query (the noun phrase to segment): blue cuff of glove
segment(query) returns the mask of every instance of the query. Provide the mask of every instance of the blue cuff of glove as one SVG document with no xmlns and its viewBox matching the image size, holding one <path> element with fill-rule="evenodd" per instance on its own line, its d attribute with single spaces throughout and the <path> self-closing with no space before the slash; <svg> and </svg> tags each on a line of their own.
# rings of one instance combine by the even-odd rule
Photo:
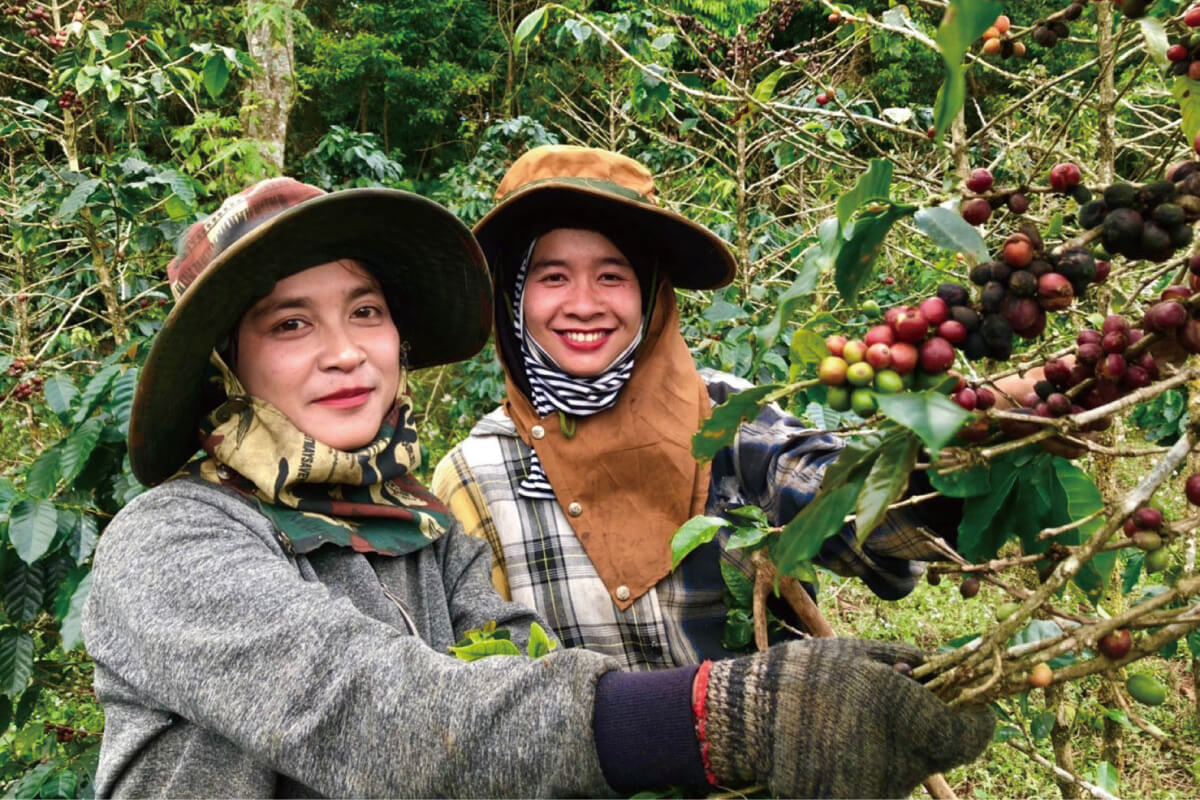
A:
<svg viewBox="0 0 1200 800">
<path fill-rule="evenodd" d="M 692 685 L 698 666 L 690 666 L 649 672 L 626 672 L 615 670 L 602 675 L 597 684 L 593 723 L 597 752 L 604 777 L 616 792 L 627 795 L 648 789 L 674 786 L 705 794 L 710 788 L 703 767 L 692 708 Z"/>
</svg>

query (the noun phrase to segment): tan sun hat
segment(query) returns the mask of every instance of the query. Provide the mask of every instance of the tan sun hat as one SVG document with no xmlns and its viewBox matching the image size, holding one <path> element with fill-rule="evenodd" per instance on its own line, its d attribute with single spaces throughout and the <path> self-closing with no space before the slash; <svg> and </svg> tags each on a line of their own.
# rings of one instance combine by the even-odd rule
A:
<svg viewBox="0 0 1200 800">
<path fill-rule="evenodd" d="M 638 161 L 618 153 L 600 149 L 563 145 L 534 147 L 514 162 L 496 190 L 497 204 L 473 229 L 494 271 L 506 248 L 527 248 L 532 234 L 546 230 L 548 223 L 558 227 L 599 218 L 628 229 L 660 256 L 660 264 L 676 288 L 711 289 L 727 285 L 736 273 L 736 261 L 727 243 L 703 226 L 658 205 L 653 178 L 648 169 Z"/>
<path fill-rule="evenodd" d="M 166 271 L 176 302 L 156 336 L 139 378 L 130 418 L 129 453 L 133 473 L 143 484 L 154 485 L 172 476 L 196 452 L 199 422 L 212 408 L 206 388 L 210 357 L 234 328 L 246 309 L 271 292 L 277 280 L 338 258 L 359 260 L 381 283 L 392 315 L 406 344 L 409 367 L 430 366 L 470 358 L 484 346 L 491 328 L 491 284 L 481 251 L 467 228 L 449 210 L 417 194 L 385 188 L 357 188 L 329 193 L 288 177 L 260 181 L 226 200 L 216 212 L 188 229 Z"/>
</svg>

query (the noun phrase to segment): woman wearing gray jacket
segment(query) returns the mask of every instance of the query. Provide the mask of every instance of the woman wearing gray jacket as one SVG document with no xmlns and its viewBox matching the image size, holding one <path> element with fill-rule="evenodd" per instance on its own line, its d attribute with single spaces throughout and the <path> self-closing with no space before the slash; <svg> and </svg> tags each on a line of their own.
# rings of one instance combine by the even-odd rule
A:
<svg viewBox="0 0 1200 800">
<path fill-rule="evenodd" d="M 986 747 L 994 721 L 986 710 L 952 711 L 893 666 L 921 660 L 915 648 L 854 640 L 798 641 L 746 658 L 639 674 L 623 673 L 610 658 L 576 648 L 542 656 L 458 661 L 447 650 L 468 631 L 494 621 L 522 644 L 536 616 L 494 594 L 486 545 L 465 535 L 443 505 L 410 475 L 420 458 L 404 370 L 468 357 L 485 341 L 492 313 L 486 267 L 474 239 L 447 211 L 413 194 L 376 188 L 327 193 L 286 178 L 251 186 L 189 230 L 167 272 L 177 299 L 140 376 L 130 427 L 131 468 L 150 488 L 109 524 L 97 553 L 83 628 L 107 722 L 96 786 L 98 796 L 603 796 L 672 784 L 694 792 L 759 785 L 788 796 L 901 796 L 928 774 L 974 758 Z"/>
</svg>

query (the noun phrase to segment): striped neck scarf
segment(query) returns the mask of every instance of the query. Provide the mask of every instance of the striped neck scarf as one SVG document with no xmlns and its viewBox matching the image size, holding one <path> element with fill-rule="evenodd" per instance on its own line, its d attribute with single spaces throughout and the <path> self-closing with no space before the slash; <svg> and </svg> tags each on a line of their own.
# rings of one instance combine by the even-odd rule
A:
<svg viewBox="0 0 1200 800">
<path fill-rule="evenodd" d="M 619 393 L 629 379 L 633 368 L 635 351 L 642 340 L 644 331 L 640 328 L 633 341 L 601 374 L 589 377 L 578 377 L 569 374 L 536 342 L 526 329 L 524 323 L 523 294 L 533 251 L 537 241 L 536 237 L 529 245 L 515 278 L 514 293 L 514 323 L 524 367 L 531 389 L 530 401 L 538 415 L 543 417 L 557 411 L 562 425 L 567 426 L 566 417 L 590 416 L 612 407 L 616 402 Z M 555 494 L 538 459 L 536 450 L 532 450 L 529 472 L 517 488 L 520 496 L 533 499 L 555 499 Z"/>
</svg>

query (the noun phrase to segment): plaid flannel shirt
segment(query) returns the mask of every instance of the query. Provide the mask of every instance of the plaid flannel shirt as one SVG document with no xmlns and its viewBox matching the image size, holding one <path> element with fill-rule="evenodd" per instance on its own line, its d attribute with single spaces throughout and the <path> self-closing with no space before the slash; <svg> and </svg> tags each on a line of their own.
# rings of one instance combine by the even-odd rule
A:
<svg viewBox="0 0 1200 800">
<path fill-rule="evenodd" d="M 696 549 L 671 573 L 622 613 L 615 605 L 556 501 L 521 498 L 515 490 L 529 468 L 530 452 L 502 408 L 485 416 L 436 468 L 432 487 L 470 534 L 488 541 L 493 554 L 493 582 L 503 596 L 537 610 L 566 647 L 582 646 L 619 659 L 626 668 L 645 669 L 684 665 L 734 655 L 721 644 L 726 614 L 722 563 L 751 577 L 749 561 L 740 551 L 725 552 L 721 544 L 731 531 L 723 530 L 712 542 Z M 838 437 L 804 428 L 800 421 L 771 404 L 754 421 L 743 424 L 735 442 L 714 458 L 707 514 L 754 503 L 764 510 L 772 526 L 790 520 L 817 493 L 826 467 L 835 461 L 842 445 Z M 909 593 L 924 570 L 920 560 L 933 558 L 937 553 L 913 512 L 893 511 L 860 548 L 851 524 L 825 542 L 816 562 L 841 575 L 861 577 L 878 596 L 894 600 Z M 714 405 L 750 384 L 723 373 L 701 370 Z"/>
</svg>

